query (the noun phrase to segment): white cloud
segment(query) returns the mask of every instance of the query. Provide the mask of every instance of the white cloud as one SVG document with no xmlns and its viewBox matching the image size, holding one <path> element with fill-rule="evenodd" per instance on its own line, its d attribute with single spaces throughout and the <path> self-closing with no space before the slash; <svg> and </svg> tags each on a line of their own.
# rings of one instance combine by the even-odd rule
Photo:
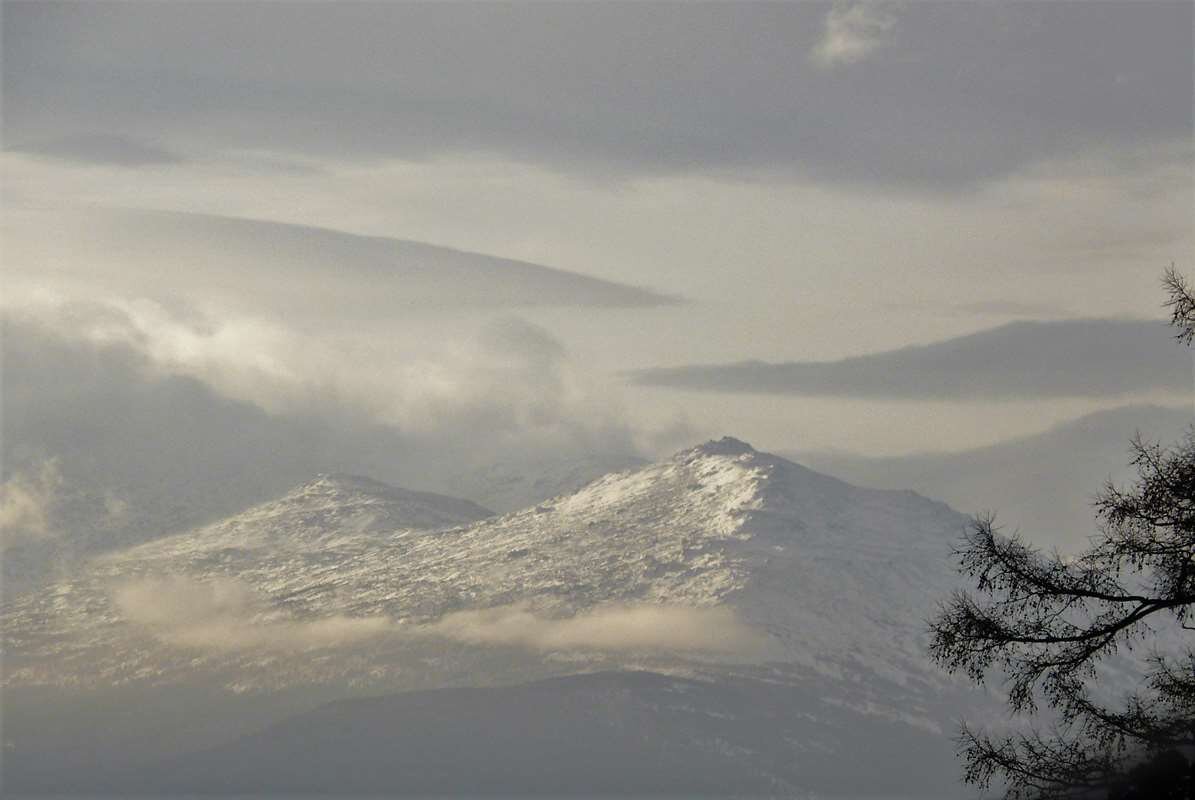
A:
<svg viewBox="0 0 1195 800">
<path fill-rule="evenodd" d="M 52 519 L 62 486 L 62 476 L 56 461 L 46 460 L 36 467 L 18 471 L 0 485 L 0 545 L 5 545 L 15 540 L 44 538 L 54 535 Z"/>
<path fill-rule="evenodd" d="M 197 378 L 227 397 L 251 403 L 274 414 L 310 416 L 356 424 L 381 424 L 418 439 L 450 446 L 466 438 L 472 451 L 535 447 L 634 450 L 617 394 L 605 389 L 573 363 L 563 345 L 545 329 L 516 317 L 497 316 L 436 336 L 420 325 L 361 333 L 290 326 L 262 316 L 222 311 L 179 310 L 148 299 L 79 300 L 74 292 L 44 293 L 22 297 L 12 316 L 99 346 L 128 347 L 145 355 L 153 367 L 164 374 Z"/>
<path fill-rule="evenodd" d="M 835 3 L 825 17 L 823 35 L 810 54 L 811 60 L 820 67 L 830 68 L 858 63 L 866 59 L 886 43 L 896 24 L 895 17 L 884 7 L 871 3 Z"/>
<path fill-rule="evenodd" d="M 730 656 L 747 661 L 763 659 L 771 651 L 769 638 L 741 621 L 733 611 L 725 607 L 697 608 L 648 604 L 606 606 L 560 619 L 537 615 L 525 604 L 453 612 L 428 625 L 398 624 L 386 616 L 351 617 L 338 614 L 312 619 L 298 619 L 271 606 L 268 599 L 240 580 L 221 578 L 202 581 L 178 576 L 137 580 L 116 587 L 112 596 L 116 607 L 129 622 L 146 627 L 155 637 L 172 646 L 219 652 L 255 650 L 294 651 L 353 646 L 391 636 L 407 639 L 442 638 L 477 646 L 514 646 L 542 652 L 573 650 L 601 652 L 663 652 Z"/>
<path fill-rule="evenodd" d="M 266 601 L 243 582 L 229 579 L 202 581 L 179 577 L 131 582 L 118 587 L 112 595 L 117 607 L 129 621 L 148 627 L 162 641 L 179 647 L 219 651 L 264 650 L 277 651 L 307 650 L 352 645 L 376 638 L 394 630 L 391 621 L 382 616 L 356 617 L 336 615 L 310 620 L 295 619 L 270 610 Z"/>
<path fill-rule="evenodd" d="M 542 651 L 579 649 L 608 652 L 631 651 L 689 652 L 728 655 L 754 660 L 763 657 L 769 649 L 768 638 L 743 622 L 726 607 L 698 608 L 644 604 L 608 606 L 566 618 L 547 618 L 535 615 L 526 605 L 517 604 L 476 611 L 463 611 L 447 615 L 437 622 L 423 628 L 424 632 L 474 644 L 521 646 Z"/>
</svg>

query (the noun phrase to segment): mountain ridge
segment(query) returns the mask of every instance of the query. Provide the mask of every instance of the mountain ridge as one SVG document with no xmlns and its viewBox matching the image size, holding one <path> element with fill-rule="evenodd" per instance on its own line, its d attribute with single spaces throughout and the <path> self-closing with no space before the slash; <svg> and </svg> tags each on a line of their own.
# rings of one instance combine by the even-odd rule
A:
<svg viewBox="0 0 1195 800">
<path fill-rule="evenodd" d="M 14 645 L 9 680 L 54 680 L 54 652 L 66 642 L 101 655 L 80 662 L 102 674 L 144 673 L 165 681 L 189 660 L 168 626 L 235 625 L 227 638 L 239 642 L 274 642 L 285 632 L 301 632 L 326 620 L 371 623 L 371 664 L 415 631 L 432 630 L 455 646 L 541 651 L 551 642 L 567 642 L 578 658 L 600 664 L 635 653 L 636 647 L 574 634 L 568 625 L 642 624 L 642 618 L 600 617 L 614 609 L 726 609 L 724 622 L 734 636 L 750 629 L 781 651 L 780 661 L 835 671 L 843 659 L 906 678 L 910 664 L 922 662 L 919 625 L 933 597 L 951 587 L 950 545 L 967 520 L 944 505 L 908 492 L 861 489 L 728 437 L 695 446 L 647 467 L 608 474 L 579 489 L 516 512 L 491 517 L 474 504 L 390 487 L 368 479 L 324 475 L 307 482 L 281 498 L 212 525 L 94 559 L 87 572 L 5 606 L 6 638 Z M 114 588 L 131 584 L 144 588 L 124 599 L 166 595 L 159 604 L 208 609 L 212 619 L 162 620 L 156 611 L 148 628 Z M 256 645 L 201 653 L 210 665 L 255 663 Z M 259 677 L 266 685 L 317 678 L 297 665 L 293 677 L 273 669 Z M 908 615 L 899 638 L 886 628 Z M 466 633 L 444 627 L 446 621 L 470 626 Z M 685 617 L 697 628 L 714 620 Z M 88 602 L 66 604 L 63 593 Z M 349 671 L 370 674 L 364 662 Z M 480 615 L 461 622 L 460 613 Z M 188 635 L 181 641 L 210 640 Z"/>
</svg>

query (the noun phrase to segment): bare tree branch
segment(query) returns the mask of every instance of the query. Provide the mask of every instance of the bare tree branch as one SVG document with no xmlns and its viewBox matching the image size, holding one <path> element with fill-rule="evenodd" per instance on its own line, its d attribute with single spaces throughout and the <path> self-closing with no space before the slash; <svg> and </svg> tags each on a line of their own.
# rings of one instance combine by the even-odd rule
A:
<svg viewBox="0 0 1195 800">
<path fill-rule="evenodd" d="M 1121 650 L 1155 640 L 1155 622 L 1171 621 L 1177 632 L 1195 630 L 1190 617 L 1195 604 L 1195 430 L 1193 426 L 1179 443 L 1169 448 L 1134 437 L 1131 445 L 1137 481 L 1125 489 L 1108 483 L 1093 502 L 1100 532 L 1086 551 L 1071 559 L 1041 553 L 1017 536 L 1003 536 L 991 515 L 976 517 L 957 553 L 961 573 L 974 580 L 974 592 L 956 591 L 930 623 L 932 657 L 949 672 L 961 671 L 980 684 L 994 671 L 1007 681 L 1009 707 L 1015 712 L 1033 714 L 1042 703 L 1057 722 L 1054 730 L 995 738 L 963 728 L 959 744 L 966 781 L 986 788 L 998 778 L 1009 800 L 1144 797 L 1141 788 L 1156 777 L 1195 790 L 1195 766 L 1188 757 L 1195 746 L 1195 651 L 1166 655 L 1154 652 L 1141 688 L 1115 710 L 1091 699 L 1099 662 Z M 1184 278 L 1171 267 L 1163 277 L 1177 338 L 1188 344 L 1195 342 L 1195 299 Z M 1166 795 L 1191 799 L 1191 793 Z"/>
</svg>

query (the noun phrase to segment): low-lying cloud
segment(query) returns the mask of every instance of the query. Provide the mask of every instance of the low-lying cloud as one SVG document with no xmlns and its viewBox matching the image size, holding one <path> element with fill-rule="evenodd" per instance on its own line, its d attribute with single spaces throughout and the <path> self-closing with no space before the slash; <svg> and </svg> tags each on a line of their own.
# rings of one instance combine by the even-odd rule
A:
<svg viewBox="0 0 1195 800">
<path fill-rule="evenodd" d="M 54 528 L 51 521 L 63 480 L 57 461 L 51 459 L 25 469 L 16 471 L 0 485 L 0 548 L 12 541 L 30 538 L 39 539 L 54 535 Z"/>
<path fill-rule="evenodd" d="M 393 625 L 386 617 L 354 617 L 335 615 L 311 620 L 294 619 L 271 610 L 266 600 L 242 582 L 229 579 L 202 581 L 179 577 L 131 582 L 116 588 L 112 595 L 116 607 L 129 621 L 146 627 L 162 641 L 175 646 L 214 651 L 266 650 L 277 651 L 305 650 L 354 645 L 391 632 Z"/>
<path fill-rule="evenodd" d="M 1053 397 L 1101 397 L 1163 391 L 1190 393 L 1192 386 L 1192 354 L 1173 339 L 1171 330 L 1161 321 L 1090 319 L 1040 322 L 1015 322 L 985 331 L 933 343 L 833 361 L 771 363 L 752 361 L 724 364 L 651 368 L 630 373 L 633 381 L 640 385 L 704 391 L 872 398 L 956 400 L 1000 400 Z"/>
<path fill-rule="evenodd" d="M 454 612 L 426 624 L 400 624 L 383 615 L 353 617 L 340 614 L 311 619 L 299 619 L 271 606 L 269 600 L 242 581 L 225 578 L 201 580 L 177 576 L 134 581 L 117 586 L 112 594 L 114 604 L 126 620 L 149 630 L 155 637 L 172 646 L 218 652 L 254 650 L 293 651 L 355 646 L 387 637 L 399 642 L 444 639 L 470 645 L 519 647 L 538 652 L 571 651 L 706 654 L 756 660 L 765 657 L 771 647 L 768 638 L 739 619 L 732 610 L 724 607 L 698 608 L 649 604 L 607 606 L 560 618 L 536 615 L 526 603 Z"/>
<path fill-rule="evenodd" d="M 535 615 L 526 605 L 517 604 L 480 610 L 451 613 L 424 628 L 424 632 L 471 644 L 521 646 L 540 651 L 564 650 L 697 652 L 758 658 L 767 651 L 769 642 L 766 636 L 742 622 L 732 610 L 724 607 L 703 608 L 657 605 L 623 605 L 603 607 L 568 618 L 548 618 Z"/>
</svg>

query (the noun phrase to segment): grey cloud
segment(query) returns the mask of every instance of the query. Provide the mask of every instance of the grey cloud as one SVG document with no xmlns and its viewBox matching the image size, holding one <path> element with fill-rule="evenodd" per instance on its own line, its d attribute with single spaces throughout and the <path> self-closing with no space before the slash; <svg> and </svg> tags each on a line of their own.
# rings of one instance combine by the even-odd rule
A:
<svg viewBox="0 0 1195 800">
<path fill-rule="evenodd" d="M 1061 315 L 1065 310 L 1052 305 L 1039 303 L 1031 303 L 1007 300 L 991 300 L 958 305 L 957 310 L 967 313 L 979 315 L 1033 317 L 1049 317 Z"/>
<path fill-rule="evenodd" d="M 1191 235 L 1190 215 L 1167 224 L 1167 220 L 1131 219 L 1126 211 L 1123 219 L 1117 220 L 1111 225 L 1085 231 L 1082 236 L 1061 236 L 1045 245 L 1065 259 L 1064 263 L 1073 263 L 1077 258 L 1091 264 L 1100 262 L 1122 264 L 1144 263 L 1154 252 L 1184 253 Z M 1190 182 L 1183 186 L 1173 188 L 1166 197 L 1173 203 L 1183 196 L 1190 197 Z M 1191 165 L 1195 163 L 1195 157 L 1189 157 L 1180 171 L 1188 178 L 1192 173 Z M 1188 203 L 1188 211 L 1195 212 L 1195 208 Z M 1176 210 L 1181 209 L 1176 203 Z"/>
<path fill-rule="evenodd" d="M 156 166 L 180 163 L 183 159 L 179 155 L 159 146 L 127 136 L 112 134 L 82 134 L 65 138 L 47 140 L 7 147 L 8 150 L 49 158 L 86 164 L 107 165 L 129 167 Z"/>
<path fill-rule="evenodd" d="M 1192 6 L 1185 2 L 1134 3 L 965 4 L 909 3 L 894 26 L 881 25 L 885 47 L 846 69 L 822 70 L 807 56 L 823 41 L 829 4 L 351 4 L 9 4 L 3 33 L 4 131 L 7 141 L 53 138 L 84 130 L 138 130 L 181 150 L 274 147 L 340 158 L 420 157 L 480 152 L 592 173 L 763 170 L 820 179 L 959 187 L 1090 145 L 1148 145 L 1190 138 L 1192 130 Z M 832 50 L 840 60 L 868 46 Z M 848 22 L 865 13 L 836 12 Z M 862 27 L 874 42 L 877 24 Z"/>
<path fill-rule="evenodd" d="M 315 318 L 346 310 L 354 320 L 391 317 L 397 309 L 505 308 L 523 306 L 649 307 L 680 302 L 674 297 L 545 266 L 400 239 L 356 235 L 330 229 L 250 219 L 164 211 L 143 211 L 90 208 L 59 211 L 15 210 L 5 215 L 4 232 L 10 275 L 24 274 L 35 279 L 49 269 L 110 289 L 144 292 L 148 286 L 159 296 L 232 299 L 252 297 L 261 307 L 289 314 L 298 308 Z"/>
<path fill-rule="evenodd" d="M 652 368 L 631 373 L 633 381 L 643 385 L 707 391 L 881 398 L 990 400 L 1029 397 L 1066 397 L 1122 395 L 1158 390 L 1192 391 L 1192 353 L 1173 340 L 1170 329 L 1161 322 L 1092 319 L 1042 322 L 1016 322 L 992 329 L 923 346 L 916 346 L 834 361 L 773 363 L 751 361 L 728 364 Z"/>
<path fill-rule="evenodd" d="M 316 175 L 325 173 L 324 168 L 316 162 L 258 150 L 223 151 L 210 160 L 209 164 L 234 170 L 241 175 Z"/>
<path fill-rule="evenodd" d="M 879 304 L 878 308 L 888 311 L 948 316 L 996 316 L 1047 319 L 1065 318 L 1070 315 L 1069 309 L 1055 304 L 1030 302 L 1008 299 L 991 299 L 948 306 L 932 305 L 926 303 L 896 302 Z"/>
<path fill-rule="evenodd" d="M 875 3 L 858 2 L 853 4 L 837 3 L 826 13 L 824 34 L 810 54 L 814 62 L 824 67 L 833 67 L 858 63 L 864 60 L 882 46 L 896 23 L 895 18 L 887 8 Z"/>
<path fill-rule="evenodd" d="M 47 462 L 57 464 L 55 503 L 48 518 L 56 535 L 13 543 L 4 560 L 6 589 L 39 579 L 56 563 L 180 530 L 233 512 L 283 490 L 321 470 L 317 464 L 343 462 L 353 434 L 321 420 L 291 419 L 270 415 L 249 404 L 228 400 L 193 378 L 162 373 L 140 352 L 128 344 L 99 345 L 71 338 L 68 324 L 59 319 L 53 327 L 5 316 L 0 341 L 4 363 L 0 424 L 5 480 L 18 482 Z M 392 433 L 375 438 L 379 445 L 396 447 L 403 439 Z M 123 506 L 121 515 L 110 513 L 115 502 Z"/>
<path fill-rule="evenodd" d="M 483 344 L 488 352 L 498 355 L 511 354 L 523 358 L 540 367 L 549 368 L 565 359 L 566 351 L 562 344 L 543 328 L 517 318 L 507 318 L 490 323 L 483 332 Z"/>
</svg>

